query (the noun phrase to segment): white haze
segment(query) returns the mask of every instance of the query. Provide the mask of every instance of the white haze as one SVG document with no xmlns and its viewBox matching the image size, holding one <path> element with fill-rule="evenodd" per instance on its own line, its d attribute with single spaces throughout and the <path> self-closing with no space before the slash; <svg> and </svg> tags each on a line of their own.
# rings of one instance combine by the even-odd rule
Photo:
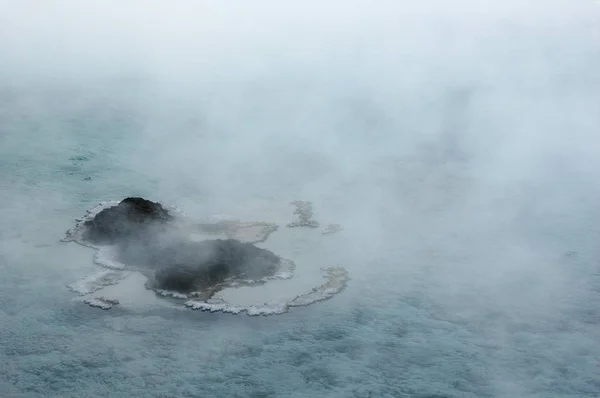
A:
<svg viewBox="0 0 600 398">
<path fill-rule="evenodd" d="M 347 290 L 330 301 L 278 317 L 236 320 L 217 318 L 219 329 L 202 316 L 203 339 L 214 338 L 208 353 L 186 358 L 187 347 L 195 342 L 194 318 L 121 317 L 107 313 L 74 316 L 111 334 L 92 334 L 112 350 L 130 350 L 137 368 L 115 362 L 136 381 L 129 386 L 110 372 L 102 382 L 68 393 L 78 381 L 61 381 L 65 375 L 43 370 L 43 354 L 15 359 L 7 347 L 2 359 L 7 391 L 37 394 L 42 385 L 51 396 L 91 396 L 112 391 L 117 396 L 333 396 L 499 396 L 599 396 L 599 361 L 600 163 L 600 3 L 592 1 L 352 1 L 306 2 L 12 1 L 0 0 L 0 238 L 0 266 L 27 285 L 28 299 L 41 290 L 56 312 L 73 305 L 60 287 L 88 271 L 77 268 L 90 254 L 53 246 L 77 215 L 98 202 L 136 194 L 175 205 L 193 215 L 234 213 L 261 220 L 260 211 L 298 199 L 314 201 L 316 219 L 345 226 L 337 255 L 326 260 L 346 267 L 353 278 Z M 1 283 L 4 324 L 16 325 L 49 314 L 31 304 L 23 307 L 18 289 Z M 155 337 L 171 348 L 137 357 L 142 345 L 155 343 L 150 336 L 138 340 L 122 331 L 153 328 L 172 331 L 179 343 Z M 319 355 L 325 346 L 333 352 L 293 367 L 282 358 L 288 353 Z M 10 326 L 0 344 L 37 344 Z M 352 349 L 341 358 L 333 338 L 313 337 L 334 330 Z M 184 384 L 165 391 L 150 387 L 157 375 Z M 224 368 L 243 360 L 243 369 L 202 372 L 208 360 Z M 90 160 L 82 166 L 68 157 L 80 155 Z M 31 246 L 51 245 L 47 252 L 32 251 Z M 76 370 L 87 382 L 97 375 Z M 291 376 L 299 365 L 304 379 Z M 67 362 L 76 349 L 64 348 Z M 258 356 L 237 352 L 258 349 Z M 89 349 L 87 342 L 72 346 Z"/>
</svg>

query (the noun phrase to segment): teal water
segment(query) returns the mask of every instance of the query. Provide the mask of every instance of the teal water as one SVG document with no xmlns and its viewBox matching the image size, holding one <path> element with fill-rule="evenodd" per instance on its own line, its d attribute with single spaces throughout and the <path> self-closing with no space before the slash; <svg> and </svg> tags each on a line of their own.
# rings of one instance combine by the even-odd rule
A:
<svg viewBox="0 0 600 398">
<path fill-rule="evenodd" d="M 14 66 L 22 59 L 0 42 L 12 61 L 0 69 L 0 391 L 2 397 L 596 397 L 600 395 L 600 228 L 600 155 L 600 74 L 596 24 L 574 16 L 510 30 L 499 18 L 477 32 L 456 30 L 453 45 L 439 44 L 444 32 L 437 31 L 422 48 L 400 39 L 362 47 L 352 40 L 303 55 L 277 46 L 279 57 L 270 53 L 229 55 L 196 73 L 170 74 L 168 67 L 160 76 L 140 77 L 129 70 L 109 78 L 95 69 L 74 77 L 53 63 L 47 67 L 61 78 L 31 76 Z M 100 201 L 117 200 L 129 195 L 140 195 L 179 207 L 193 214 L 217 214 L 247 208 L 251 215 L 299 198 L 315 202 L 316 218 L 336 220 L 344 226 L 337 253 L 326 260 L 346 267 L 352 278 L 346 290 L 330 300 L 277 316 L 255 317 L 163 308 L 97 310 L 73 300 L 74 296 L 65 286 L 95 270 L 90 249 L 59 242 L 76 218 Z"/>
</svg>

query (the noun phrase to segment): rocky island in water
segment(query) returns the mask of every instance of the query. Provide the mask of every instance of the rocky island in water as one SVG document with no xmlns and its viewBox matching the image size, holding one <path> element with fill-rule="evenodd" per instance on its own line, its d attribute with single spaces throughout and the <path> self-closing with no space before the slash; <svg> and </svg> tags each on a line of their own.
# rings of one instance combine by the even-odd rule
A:
<svg viewBox="0 0 600 398">
<path fill-rule="evenodd" d="M 292 279 L 295 266 L 293 261 L 281 257 L 270 250 L 256 246 L 279 228 L 275 223 L 261 222 L 244 222 L 228 220 L 208 223 L 204 222 L 192 222 L 174 209 L 168 209 L 161 204 L 139 197 L 128 197 L 118 203 L 102 204 L 88 211 L 85 217 L 79 220 L 75 228 L 67 232 L 66 241 L 74 241 L 100 250 L 95 261 L 107 269 L 68 286 L 85 298 L 84 302 L 92 306 L 107 309 L 119 304 L 119 299 L 93 296 L 95 292 L 107 286 L 118 284 L 132 272 L 142 273 L 146 278 L 145 287 L 165 296 L 186 299 L 185 305 L 194 309 L 231 312 L 235 313 L 244 311 L 251 315 L 287 312 L 290 307 L 308 304 L 330 298 L 346 286 L 348 275 L 344 269 L 337 267 L 322 269 L 327 282 L 284 302 L 279 302 L 266 311 L 255 308 L 244 308 L 213 297 L 218 292 L 224 289 L 261 285 L 271 280 Z M 293 202 L 300 222 L 290 222 L 287 227 L 302 227 L 316 228 L 319 224 L 312 219 L 312 205 L 308 202 Z M 218 234 L 224 238 L 210 239 L 205 237 Z M 322 234 L 331 234 L 330 226 L 323 230 Z M 202 239 L 193 239 L 194 234 L 202 236 Z"/>
</svg>

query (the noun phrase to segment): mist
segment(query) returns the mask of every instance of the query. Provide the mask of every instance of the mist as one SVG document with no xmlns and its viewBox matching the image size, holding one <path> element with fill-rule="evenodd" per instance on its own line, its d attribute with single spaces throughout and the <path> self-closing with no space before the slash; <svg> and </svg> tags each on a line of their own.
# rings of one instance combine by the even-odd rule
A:
<svg viewBox="0 0 600 398">
<path fill-rule="evenodd" d="M 300 2 L 133 2 L 0 1 L 0 269 L 12 275 L 1 287 L 5 325 L 54 318 L 57 323 L 29 334 L 8 328 L 0 337 L 5 347 L 2 392 L 72 396 L 112 394 L 128 396 L 304 396 L 453 397 L 598 396 L 600 230 L 600 3 L 592 1 L 360 1 Z M 317 220 L 341 224 L 345 230 L 318 261 L 344 266 L 352 279 L 346 290 L 331 300 L 281 316 L 257 318 L 192 313 L 185 315 L 99 313 L 73 305 L 62 288 L 71 277 L 89 271 L 91 254 L 54 245 L 76 217 L 100 201 L 119 200 L 135 194 L 181 208 L 192 217 L 228 213 L 256 222 L 296 200 L 311 200 Z M 30 347 L 41 334 L 53 335 L 78 323 L 110 350 L 124 349 L 132 359 L 107 358 L 100 376 L 87 368 L 78 351 L 94 352 L 83 339 L 51 360 Z M 74 362 L 74 378 L 43 368 L 42 361 Z M 184 359 L 187 347 L 199 339 L 212 342 Z M 38 307 L 31 301 L 34 292 L 52 302 L 51 308 Z M 196 380 L 209 359 L 214 366 L 200 386 Z M 129 386 L 115 376 L 125 369 L 136 381 Z M 75 377 L 85 380 L 109 379 L 93 387 L 82 387 Z M 156 338 L 164 349 L 143 348 Z M 163 379 L 164 390 L 147 387 Z"/>
</svg>

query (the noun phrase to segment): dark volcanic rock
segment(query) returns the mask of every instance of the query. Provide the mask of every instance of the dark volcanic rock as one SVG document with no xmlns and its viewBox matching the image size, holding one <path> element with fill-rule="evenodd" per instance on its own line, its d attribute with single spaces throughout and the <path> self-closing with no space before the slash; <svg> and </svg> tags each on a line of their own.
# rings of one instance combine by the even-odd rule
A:
<svg viewBox="0 0 600 398">
<path fill-rule="evenodd" d="M 143 238 L 148 232 L 149 227 L 165 223 L 169 221 L 173 218 L 161 204 L 137 197 L 130 197 L 123 200 L 116 206 L 103 210 L 95 216 L 93 220 L 86 222 L 87 230 L 85 239 L 95 243 L 115 243 L 124 239 Z"/>
<path fill-rule="evenodd" d="M 249 243 L 245 243 L 232 239 L 221 240 L 221 239 L 198 242 L 184 242 L 155 250 L 151 250 L 151 260 L 149 265 L 157 267 L 152 287 L 167 290 L 173 290 L 183 293 L 201 290 L 220 284 L 231 278 L 240 279 L 258 279 L 275 274 L 280 264 L 280 258 L 269 250 L 259 248 Z"/>
<path fill-rule="evenodd" d="M 144 198 L 125 198 L 116 206 L 103 210 L 85 224 L 87 228 L 83 238 L 97 244 L 111 244 L 115 246 L 120 261 L 128 265 L 140 268 L 154 274 L 150 279 L 150 287 L 186 293 L 213 288 L 231 279 L 260 279 L 274 274 L 280 267 L 280 258 L 269 250 L 259 248 L 250 243 L 244 243 L 234 239 L 194 241 L 190 240 L 184 231 L 178 231 L 176 223 L 168 223 L 174 218 L 160 204 L 143 199 Z"/>
</svg>

